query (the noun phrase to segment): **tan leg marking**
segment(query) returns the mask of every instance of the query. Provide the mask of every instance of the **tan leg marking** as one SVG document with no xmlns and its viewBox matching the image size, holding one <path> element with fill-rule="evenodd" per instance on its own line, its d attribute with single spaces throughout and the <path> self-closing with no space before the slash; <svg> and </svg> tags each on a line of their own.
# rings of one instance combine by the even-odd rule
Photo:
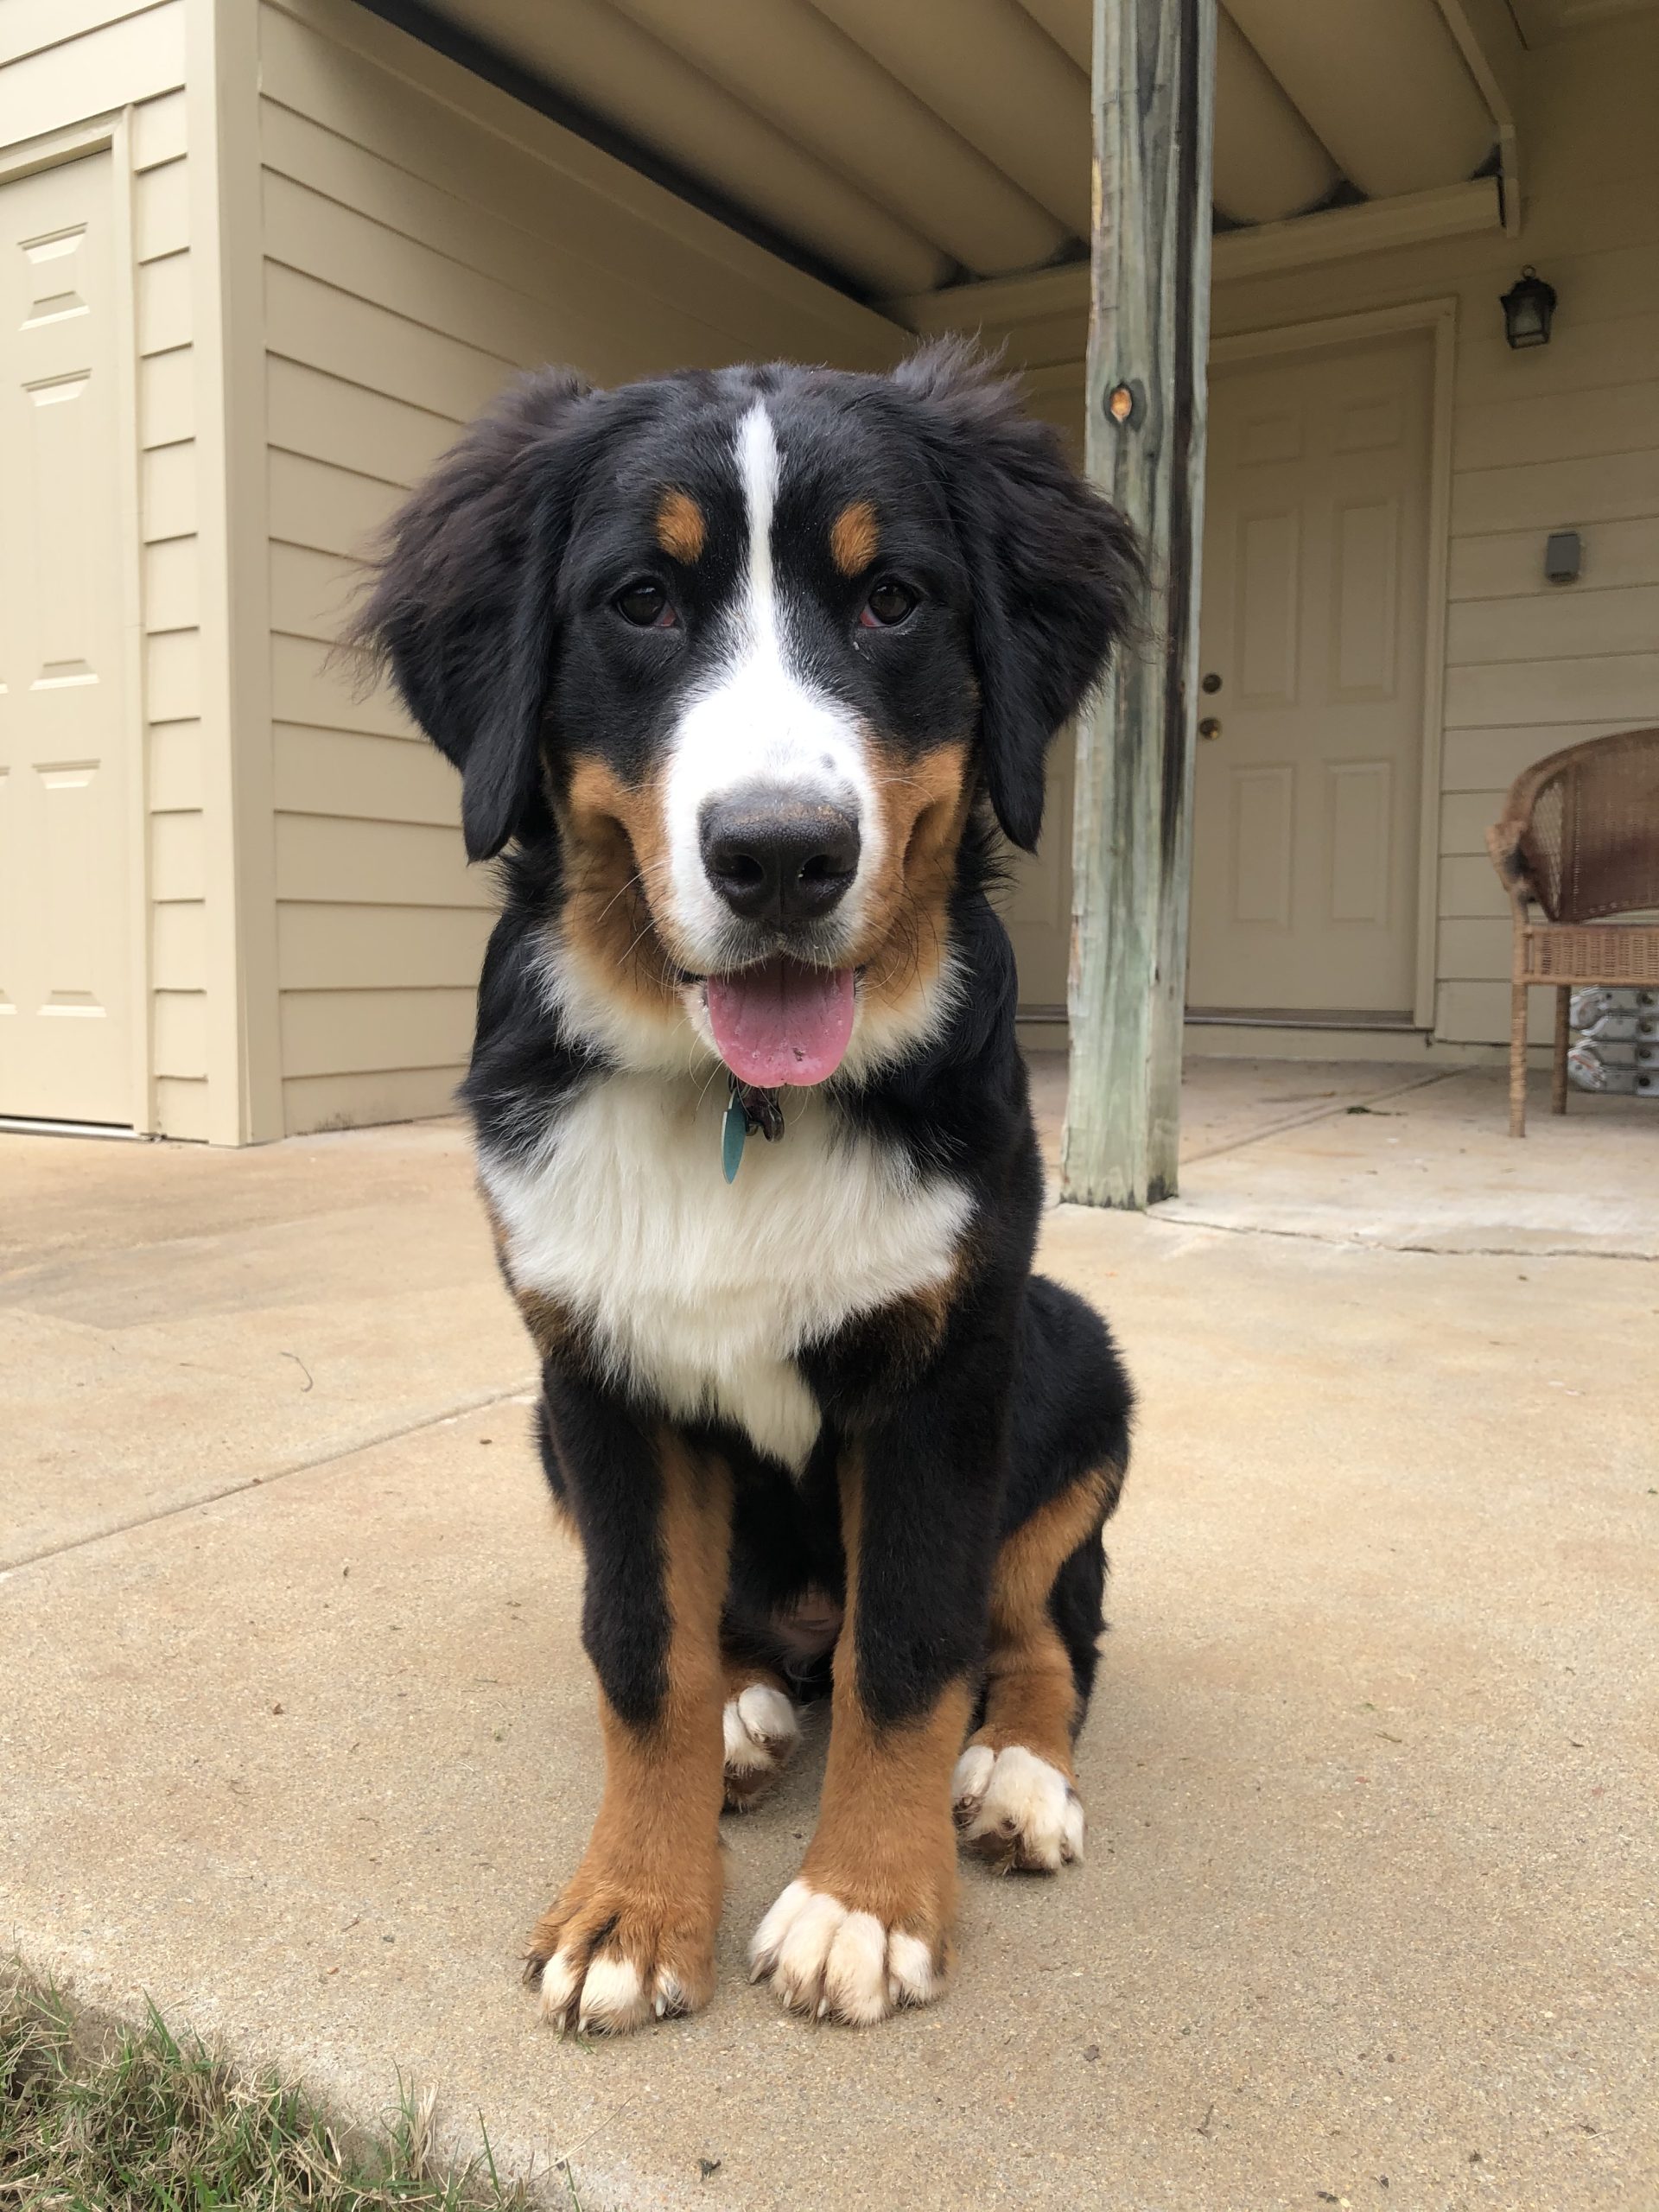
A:
<svg viewBox="0 0 1659 2212">
<path fill-rule="evenodd" d="M 781 1674 L 751 1662 L 728 1658 L 724 1670 L 724 1703 L 722 1719 L 725 1804 L 728 1810 L 748 1811 L 772 1788 L 798 1747 L 801 1731 L 797 1708 Z"/>
<path fill-rule="evenodd" d="M 540 1983 L 542 2014 L 560 2028 L 620 2032 L 664 2014 L 692 2012 L 708 2001 L 714 1983 L 714 1942 L 722 1895 L 718 1827 L 721 1797 L 721 1711 L 725 1685 L 718 1639 L 729 1544 L 731 1479 L 722 1463 L 692 1457 L 677 1439 L 664 1438 L 662 1540 L 671 1623 L 666 1697 L 655 1724 L 641 1731 L 626 1725 L 600 1693 L 607 1777 L 599 1814 L 582 1864 L 530 1939 L 526 1978 Z"/>
<path fill-rule="evenodd" d="M 790 2007 L 854 2024 L 872 2024 L 901 2005 L 924 2004 L 941 1993 L 957 1901 L 956 1851 L 950 1815 L 950 1777 L 971 1710 L 967 1685 L 949 1685 L 931 1712 L 903 1727 L 879 1728 L 871 1722 L 859 1697 L 856 1674 L 858 1480 L 856 1470 L 842 1474 L 842 1507 L 848 1560 L 848 1607 L 836 1652 L 831 1735 L 819 1821 L 797 1880 L 786 1888 L 761 1923 L 752 1944 L 753 1979 L 766 1978 Z"/>
<path fill-rule="evenodd" d="M 1091 1473 L 1038 1510 L 1002 1542 L 994 1575 L 983 1724 L 963 1751 L 953 1779 L 956 1818 L 968 1847 L 1004 1870 L 1052 1872 L 1082 1855 L 1084 1815 L 1073 1784 L 1072 1735 L 1078 1713 L 1071 1657 L 1048 1611 L 1049 1597 L 1060 1567 L 1094 1529 L 1116 1485 L 1104 1471 Z"/>
<path fill-rule="evenodd" d="M 1105 1472 L 1092 1471 L 1064 1493 L 1046 1502 L 1009 1535 L 1000 1549 L 993 1578 L 985 1724 L 974 1738 L 997 1748 L 1021 1743 L 1071 1777 L 1071 1734 L 1077 1712 L 1075 1683 L 1069 1655 L 1049 1612 L 1049 1599 L 1058 1569 L 1088 1536 L 1103 1513 L 1110 1484 Z"/>
</svg>

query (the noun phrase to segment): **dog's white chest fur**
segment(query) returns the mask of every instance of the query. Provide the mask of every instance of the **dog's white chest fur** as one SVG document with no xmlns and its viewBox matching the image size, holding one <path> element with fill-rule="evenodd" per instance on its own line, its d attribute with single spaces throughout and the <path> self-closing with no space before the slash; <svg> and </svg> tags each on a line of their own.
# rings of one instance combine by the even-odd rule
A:
<svg viewBox="0 0 1659 2212">
<path fill-rule="evenodd" d="M 507 1262 L 515 1287 L 556 1299 L 590 1324 L 601 1351 L 677 1417 L 718 1415 L 747 1430 L 757 1446 L 799 1470 L 821 1426 L 817 1407 L 793 1363 L 793 1355 L 849 1320 L 948 1279 L 972 1207 L 967 1192 L 946 1177 L 920 1177 L 897 1154 L 837 1128 L 827 1103 L 813 1093 L 786 1094 L 787 1134 L 773 1145 L 752 1137 L 734 1184 L 724 1182 L 719 1150 L 726 1085 L 621 1073 L 602 1079 L 562 1112 L 545 1147 L 531 1163 L 483 1157 L 480 1172 L 505 1233 Z"/>
</svg>

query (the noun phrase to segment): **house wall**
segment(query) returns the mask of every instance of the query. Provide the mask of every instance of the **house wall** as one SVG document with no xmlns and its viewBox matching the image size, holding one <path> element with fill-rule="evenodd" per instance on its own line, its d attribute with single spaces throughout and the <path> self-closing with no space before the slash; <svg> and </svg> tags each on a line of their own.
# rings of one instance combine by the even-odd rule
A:
<svg viewBox="0 0 1659 2212">
<path fill-rule="evenodd" d="M 1611 22 L 1527 55 L 1523 225 L 1518 239 L 1495 230 L 1216 284 L 1211 327 L 1217 338 L 1446 296 L 1458 301 L 1437 899 L 1435 1040 L 1453 1048 L 1496 1046 L 1507 1039 L 1510 925 L 1506 903 L 1484 850 L 1484 834 L 1512 779 L 1531 760 L 1586 737 L 1659 721 L 1659 144 L 1651 124 L 1653 87 L 1659 83 L 1659 22 Z M 1082 406 L 1083 282 L 1063 276 L 1039 282 L 1027 310 L 984 317 L 985 334 L 1031 367 L 1037 406 L 1075 428 Z M 1525 262 L 1533 262 L 1560 294 L 1554 333 L 1548 348 L 1513 353 L 1505 344 L 1497 301 Z M 1582 581 L 1555 588 L 1541 579 L 1545 534 L 1569 527 L 1583 533 Z M 1534 993 L 1535 1039 L 1547 1038 L 1549 995 Z M 929 309 L 930 327 L 950 320 L 952 308 Z"/>
<path fill-rule="evenodd" d="M 188 9 L 182 0 L 11 0 L 0 10 L 0 147 L 13 156 L 37 141 L 43 153 L 74 155 L 79 129 L 98 117 L 113 118 L 117 195 L 130 196 L 129 245 L 136 392 L 141 628 L 132 742 L 143 818 L 131 925 L 145 933 L 145 1005 L 138 1009 L 143 1071 L 136 1111 L 139 1128 L 171 1135 L 203 1136 L 208 1128 L 207 905 L 197 572 L 199 364 L 194 341 L 198 309 L 192 249 L 194 181 L 186 92 Z"/>
<path fill-rule="evenodd" d="M 469 1050 L 475 981 L 494 906 L 491 876 L 464 863 L 454 772 L 416 734 L 385 690 L 363 698 L 327 655 L 377 526 L 462 426 L 520 369 L 552 359 L 610 383 L 679 365 L 787 354 L 855 365 L 886 365 L 904 342 L 894 327 L 801 276 L 511 99 L 345 0 L 263 0 L 258 10 L 257 213 L 263 256 L 263 386 L 275 969 L 266 1009 L 277 1043 L 273 1135 L 445 1111 Z"/>
</svg>

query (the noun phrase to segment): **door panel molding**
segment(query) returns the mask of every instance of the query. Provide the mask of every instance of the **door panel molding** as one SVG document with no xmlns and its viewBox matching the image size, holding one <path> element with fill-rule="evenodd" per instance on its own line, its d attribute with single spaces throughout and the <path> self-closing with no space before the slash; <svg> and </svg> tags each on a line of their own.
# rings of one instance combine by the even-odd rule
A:
<svg viewBox="0 0 1659 2212">
<path fill-rule="evenodd" d="M 1262 361 L 1417 331 L 1427 331 L 1432 340 L 1428 499 L 1421 718 L 1422 735 L 1414 1021 L 1423 1031 L 1433 1028 L 1439 902 L 1439 842 L 1452 479 L 1453 395 L 1458 301 L 1442 296 L 1390 307 L 1219 337 L 1211 341 L 1211 366 Z"/>
<path fill-rule="evenodd" d="M 1300 646 L 1301 554 L 1300 516 L 1294 509 L 1274 508 L 1242 510 L 1236 518 L 1236 650 L 1239 668 L 1236 695 L 1254 706 L 1294 706 L 1298 694 Z"/>
<path fill-rule="evenodd" d="M 1354 760 L 1325 763 L 1325 799 L 1331 820 L 1329 840 L 1331 875 L 1327 898 L 1328 921 L 1335 926 L 1352 922 L 1385 930 L 1389 923 L 1390 858 L 1388 842 L 1394 762 L 1387 760 Z M 1375 823 L 1383 826 L 1369 836 L 1364 833 Z"/>
<path fill-rule="evenodd" d="M 1393 498 L 1352 501 L 1336 508 L 1329 685 L 1332 696 L 1342 700 L 1380 702 L 1393 699 L 1395 690 L 1396 609 L 1395 578 L 1401 528 L 1400 501 Z M 1359 612 L 1369 598 L 1376 603 L 1376 630 L 1369 669 L 1357 668 L 1346 649 L 1364 632 Z"/>
<path fill-rule="evenodd" d="M 1259 765 L 1233 772 L 1230 785 L 1229 852 L 1232 919 L 1237 924 L 1262 924 L 1287 931 L 1291 919 L 1291 874 L 1294 816 L 1296 797 L 1296 771 L 1292 763 Z"/>
</svg>

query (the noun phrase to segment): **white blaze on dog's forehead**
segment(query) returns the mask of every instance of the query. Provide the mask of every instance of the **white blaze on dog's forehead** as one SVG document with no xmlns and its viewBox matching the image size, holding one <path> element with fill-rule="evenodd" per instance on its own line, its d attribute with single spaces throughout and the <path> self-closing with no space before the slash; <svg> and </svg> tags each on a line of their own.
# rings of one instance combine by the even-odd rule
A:
<svg viewBox="0 0 1659 2212">
<path fill-rule="evenodd" d="M 859 868 L 839 912 L 850 943 L 863 921 L 867 887 L 881 864 L 882 819 L 863 729 L 853 711 L 812 681 L 800 665 L 788 581 L 778 558 L 776 518 L 789 460 L 765 403 L 758 398 L 737 422 L 730 448 L 744 515 L 741 566 L 734 597 L 721 616 L 721 656 L 703 683 L 687 701 L 672 736 L 664 791 L 671 913 L 686 965 L 718 967 L 731 922 L 730 912 L 708 880 L 702 854 L 702 824 L 709 803 L 728 792 L 758 790 L 852 808 L 859 822 L 861 847 Z"/>
<path fill-rule="evenodd" d="M 758 400 L 740 422 L 735 446 L 747 526 L 747 617 L 754 629 L 775 628 L 777 617 L 773 571 L 772 535 L 782 461 L 772 422 L 763 403 Z"/>
</svg>

